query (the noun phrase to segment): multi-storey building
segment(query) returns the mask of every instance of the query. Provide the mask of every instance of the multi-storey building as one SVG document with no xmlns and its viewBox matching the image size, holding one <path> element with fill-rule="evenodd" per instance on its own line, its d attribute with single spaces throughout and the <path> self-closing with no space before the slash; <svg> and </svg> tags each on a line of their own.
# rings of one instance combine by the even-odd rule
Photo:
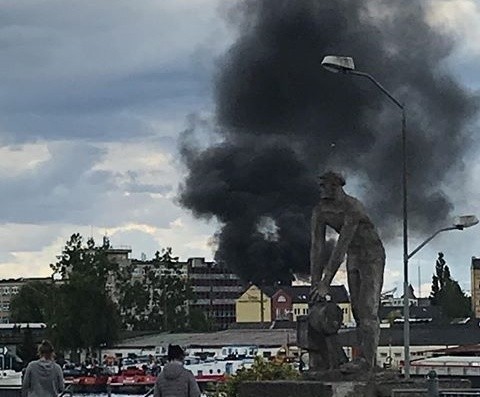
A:
<svg viewBox="0 0 480 397">
<path fill-rule="evenodd" d="M 199 308 L 213 323 L 214 327 L 222 329 L 227 327 L 231 323 L 235 322 L 235 300 L 243 290 L 243 286 L 238 276 L 232 272 L 216 263 L 205 261 L 205 258 L 189 258 L 187 261 L 179 262 L 176 271 L 180 271 L 180 276 L 188 279 L 194 294 L 194 298 L 188 302 L 189 309 Z M 147 268 L 153 267 L 153 261 L 149 260 L 130 259 L 131 249 L 127 247 L 122 248 L 110 248 L 108 252 L 110 260 L 114 261 L 124 268 L 133 265 L 131 274 L 132 280 L 142 280 Z M 108 286 L 115 297 L 115 281 L 112 277 L 109 281 Z M 170 270 L 161 266 L 158 270 L 160 275 L 166 275 Z"/>
<path fill-rule="evenodd" d="M 52 277 L 47 277 L 45 278 L 29 278 L 7 279 L 0 280 L 0 323 L 9 323 L 11 315 L 10 306 L 12 300 L 19 292 L 22 287 L 29 282 L 52 282 Z"/>
<path fill-rule="evenodd" d="M 235 301 L 245 288 L 240 279 L 236 274 L 217 263 L 213 262 L 208 262 L 203 258 L 189 258 L 186 263 L 187 273 L 189 281 L 195 295 L 195 299 L 189 302 L 189 308 L 197 308 L 204 312 L 213 322 L 215 327 L 221 329 L 227 328 L 228 325 L 235 322 Z"/>
<path fill-rule="evenodd" d="M 475 318 L 480 318 L 480 258 L 472 257 L 471 264 L 471 295 L 472 311 Z"/>
</svg>

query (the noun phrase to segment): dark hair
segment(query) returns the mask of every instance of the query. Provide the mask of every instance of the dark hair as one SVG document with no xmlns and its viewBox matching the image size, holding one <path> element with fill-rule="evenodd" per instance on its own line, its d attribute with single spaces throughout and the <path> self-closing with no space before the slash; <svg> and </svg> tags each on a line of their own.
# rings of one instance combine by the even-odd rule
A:
<svg viewBox="0 0 480 397">
<path fill-rule="evenodd" d="M 44 357 L 48 359 L 53 359 L 54 353 L 54 348 L 51 342 L 47 340 L 42 340 L 42 341 L 38 347 L 38 354 L 40 357 Z"/>
<path fill-rule="evenodd" d="M 169 361 L 178 360 L 183 360 L 185 356 L 185 353 L 182 348 L 178 345 L 169 345 L 168 347 L 168 351 L 167 356 Z"/>
</svg>

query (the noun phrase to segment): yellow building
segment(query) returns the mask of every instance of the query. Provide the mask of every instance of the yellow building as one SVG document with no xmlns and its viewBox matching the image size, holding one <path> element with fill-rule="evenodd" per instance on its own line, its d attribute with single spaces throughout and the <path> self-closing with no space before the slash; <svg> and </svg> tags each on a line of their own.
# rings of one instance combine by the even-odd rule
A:
<svg viewBox="0 0 480 397">
<path fill-rule="evenodd" d="M 472 311 L 475 317 L 476 318 L 480 318 L 480 258 L 472 257 L 471 266 L 471 295 Z"/>
<path fill-rule="evenodd" d="M 288 286 L 262 287 L 262 291 L 257 285 L 251 285 L 236 301 L 236 323 L 257 323 L 262 321 L 261 313 L 263 308 L 263 322 L 287 320 L 296 322 L 299 316 L 308 315 L 308 306 L 310 290 L 310 286 Z M 349 297 L 347 290 L 344 285 L 339 285 L 330 287 L 330 294 L 333 300 L 342 309 L 343 315 L 343 324 L 346 325 L 353 323 L 353 319 Z M 263 306 L 261 303 L 263 297 Z"/>
<path fill-rule="evenodd" d="M 251 285 L 236 301 L 236 323 L 250 323 L 267 322 L 271 322 L 271 291 L 262 290 L 255 285 Z"/>
<path fill-rule="evenodd" d="M 293 321 L 296 323 L 298 316 L 307 315 L 308 313 L 308 302 L 294 302 L 292 305 L 293 317 Z M 353 323 L 353 319 L 350 302 L 343 302 L 337 304 L 341 309 L 343 313 L 343 324 L 345 325 Z"/>
</svg>

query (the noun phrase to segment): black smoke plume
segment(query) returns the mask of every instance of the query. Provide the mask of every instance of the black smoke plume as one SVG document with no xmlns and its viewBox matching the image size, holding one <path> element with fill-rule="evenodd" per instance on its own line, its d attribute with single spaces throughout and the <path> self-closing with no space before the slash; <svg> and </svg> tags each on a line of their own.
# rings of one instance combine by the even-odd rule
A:
<svg viewBox="0 0 480 397">
<path fill-rule="evenodd" d="M 442 185 L 451 174 L 461 169 L 463 152 L 470 142 L 469 126 L 477 110 L 476 99 L 455 81 L 444 63 L 454 48 L 454 41 L 425 22 L 428 3 L 421 0 L 398 1 L 336 0 L 257 0 L 238 2 L 227 14 L 239 37 L 221 60 L 215 86 L 217 127 L 220 141 L 202 150 L 184 140 L 182 152 L 189 171 L 181 193 L 181 203 L 199 216 L 216 217 L 223 225 L 217 235 L 218 247 L 216 258 L 238 272 L 247 280 L 269 282 L 290 279 L 292 272 L 308 272 L 310 213 L 317 199 L 316 176 L 328 168 L 344 172 L 347 178 L 347 192 L 355 180 L 359 193 L 386 239 L 398 235 L 401 229 L 401 180 L 400 111 L 368 81 L 355 76 L 332 74 L 322 69 L 320 64 L 325 55 L 348 55 L 354 58 L 358 69 L 372 74 L 407 106 L 409 186 L 409 205 L 412 231 L 431 231 L 449 215 L 452 205 L 442 190 Z"/>
</svg>

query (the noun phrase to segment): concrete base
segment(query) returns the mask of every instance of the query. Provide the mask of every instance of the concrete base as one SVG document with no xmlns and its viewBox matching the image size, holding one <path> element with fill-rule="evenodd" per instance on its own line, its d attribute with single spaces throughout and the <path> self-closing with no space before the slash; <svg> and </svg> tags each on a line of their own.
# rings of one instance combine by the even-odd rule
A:
<svg viewBox="0 0 480 397">
<path fill-rule="evenodd" d="M 239 396 L 242 397 L 390 397 L 394 395 L 396 397 L 422 397 L 427 396 L 427 387 L 425 379 L 420 378 L 407 381 L 400 379 L 381 379 L 373 377 L 369 380 L 355 380 L 323 381 L 307 380 L 285 381 L 268 381 L 246 382 L 242 383 L 239 388 Z M 440 390 L 467 389 L 471 387 L 469 380 L 455 379 L 441 379 L 439 383 Z"/>
<path fill-rule="evenodd" d="M 242 383 L 239 387 L 239 396 L 242 397 L 333 397 L 332 387 L 323 382 L 317 381 L 300 381 L 269 381 L 247 382 Z"/>
</svg>

